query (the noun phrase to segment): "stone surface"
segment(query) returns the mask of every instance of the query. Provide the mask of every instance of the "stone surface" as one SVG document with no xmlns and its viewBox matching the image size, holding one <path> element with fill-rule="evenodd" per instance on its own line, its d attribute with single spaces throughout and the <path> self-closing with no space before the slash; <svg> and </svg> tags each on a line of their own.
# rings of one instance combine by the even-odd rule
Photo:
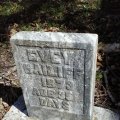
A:
<svg viewBox="0 0 120 120">
<path fill-rule="evenodd" d="M 108 109 L 106 109 L 99 107 L 94 107 L 94 119 L 92 120 L 120 120 L 120 116 L 118 112 L 116 112 L 118 111 L 114 112 Z"/>
<path fill-rule="evenodd" d="M 25 104 L 23 97 L 24 96 L 20 96 L 16 102 L 15 101 L 14 105 L 12 105 L 10 109 L 6 114 L 2 120 L 39 120 L 36 118 L 32 118 L 27 116 L 27 112 Z"/>
<path fill-rule="evenodd" d="M 14 106 L 13 105 L 7 113 L 2 120 L 25 120 L 29 119 L 29 117 L 23 113 L 18 109 Z"/>
<path fill-rule="evenodd" d="M 83 120 L 83 119 L 88 120 L 92 119 L 94 89 L 96 68 L 97 40 L 98 38 L 96 34 L 91 34 L 69 33 L 63 33 L 57 32 L 59 33 L 43 32 L 19 32 L 11 38 L 11 42 L 13 49 L 15 61 L 17 66 L 18 74 L 20 80 L 27 109 L 29 116 L 34 116 L 43 120 Z"/>
<path fill-rule="evenodd" d="M 40 119 L 35 118 L 31 118 L 26 115 L 27 113 L 25 107 L 26 109 L 22 95 L 17 101 L 10 109 L 3 119 L 4 120 L 42 120 L 39 118 Z M 94 111 L 93 120 L 120 120 L 120 117 L 118 113 L 116 112 L 114 112 L 110 110 L 99 107 L 94 106 Z"/>
</svg>

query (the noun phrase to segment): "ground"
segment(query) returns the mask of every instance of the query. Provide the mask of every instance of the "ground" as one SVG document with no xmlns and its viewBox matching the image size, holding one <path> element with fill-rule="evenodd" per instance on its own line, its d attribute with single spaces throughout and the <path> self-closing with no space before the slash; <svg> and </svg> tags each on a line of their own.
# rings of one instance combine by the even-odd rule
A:
<svg viewBox="0 0 120 120">
<path fill-rule="evenodd" d="M 19 82 L 16 72 L 16 67 L 14 61 L 9 39 L 14 34 L 19 31 L 23 30 L 44 31 L 49 31 L 53 32 L 57 31 L 68 32 L 80 32 L 97 33 L 99 36 L 99 42 L 97 62 L 97 72 L 96 76 L 95 99 L 94 103 L 96 106 L 100 106 L 111 109 L 115 108 L 119 108 L 120 104 L 120 98 L 118 95 L 120 92 L 120 83 L 119 79 L 120 65 L 120 48 L 108 53 L 107 54 L 104 50 L 105 45 L 106 47 L 106 43 L 111 43 L 118 42 L 119 44 L 120 38 L 120 34 L 119 30 L 120 26 L 119 7 L 120 4 L 115 3 L 104 2 L 105 0 L 100 4 L 100 0 L 97 0 L 97 2 L 83 3 L 79 2 L 79 0 L 74 1 L 68 0 L 57 0 L 59 1 L 51 0 L 40 0 L 42 1 L 36 0 L 34 3 L 34 0 L 28 1 L 30 0 L 1 0 L 0 3 L 0 61 L 0 120 L 4 115 L 8 111 L 10 107 L 22 93 Z M 109 7 L 112 8 L 108 12 Z M 116 4 L 116 7 L 112 7 Z"/>
</svg>

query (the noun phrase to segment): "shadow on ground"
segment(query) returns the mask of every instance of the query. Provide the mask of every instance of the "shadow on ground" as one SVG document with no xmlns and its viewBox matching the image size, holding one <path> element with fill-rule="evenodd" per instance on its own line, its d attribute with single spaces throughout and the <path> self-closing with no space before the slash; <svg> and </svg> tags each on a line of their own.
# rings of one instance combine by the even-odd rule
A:
<svg viewBox="0 0 120 120">
<path fill-rule="evenodd" d="M 11 86 L 5 86 L 2 84 L 0 84 L 0 99 L 1 97 L 4 102 L 5 102 L 10 106 L 15 102 L 22 93 L 22 92 L 21 88 L 19 88 Z"/>
<path fill-rule="evenodd" d="M 60 31 L 69 32 L 80 32 L 97 33 L 99 36 L 99 42 L 109 43 L 118 42 L 120 41 L 120 31 L 119 33 L 120 23 L 119 15 L 120 7 L 120 2 L 116 0 L 117 1 L 100 0 L 102 1 L 98 3 L 96 2 L 83 3 L 76 0 L 57 0 L 59 1 L 51 0 L 35 0 L 37 1 L 31 0 L 26 0 L 19 2 L 16 0 L 11 1 L 15 3 L 16 3 L 24 8 L 24 9 L 14 13 L 12 13 L 8 15 L 0 15 L 0 27 L 1 25 L 0 32 L 1 36 L 8 33 L 6 32 L 9 31 L 9 27 L 15 23 L 16 23 L 20 26 L 27 26 L 25 30 L 41 30 L 38 28 L 46 28 L 50 26 L 57 27 L 61 28 Z M 1 6 L 5 2 L 4 0 L 0 2 Z M 18 31 L 23 29 L 20 27 Z M 37 25 L 36 25 L 32 23 L 37 23 Z"/>
</svg>

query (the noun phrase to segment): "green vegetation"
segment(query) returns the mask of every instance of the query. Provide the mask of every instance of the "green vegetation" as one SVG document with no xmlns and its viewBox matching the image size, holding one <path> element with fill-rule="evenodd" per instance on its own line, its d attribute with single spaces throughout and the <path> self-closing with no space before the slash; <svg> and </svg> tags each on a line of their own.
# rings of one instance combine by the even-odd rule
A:
<svg viewBox="0 0 120 120">
<path fill-rule="evenodd" d="M 5 2 L 1 2 L 0 7 L 0 15 L 2 16 L 2 20 L 1 18 L 0 22 L 2 25 L 2 21 L 5 25 L 4 21 L 10 21 L 10 25 L 14 25 L 14 23 L 18 24 L 19 28 L 19 30 L 42 30 L 47 29 L 51 27 L 55 27 L 59 29 L 59 31 L 71 31 L 71 29 L 74 31 L 73 29 L 79 29 L 82 23 L 85 28 L 87 25 L 85 21 L 91 14 L 89 11 L 90 10 L 97 9 L 99 8 L 99 4 L 98 0 L 92 3 L 79 3 L 74 0 L 63 0 L 55 1 L 53 0 L 47 1 L 42 1 L 38 0 L 34 1 L 26 0 L 21 1 L 21 2 L 17 0 L 6 0 Z M 73 19 L 70 18 L 74 17 L 73 18 Z M 5 27 L 9 27 L 9 25 L 8 26 Z"/>
<path fill-rule="evenodd" d="M 11 28 L 16 30 L 16 31 L 25 30 L 30 31 L 28 30 L 40 31 L 57 31 L 72 32 L 97 33 L 99 36 L 99 41 L 103 41 L 107 43 L 110 42 L 118 41 L 119 43 L 119 18 L 115 17 L 113 17 L 109 18 L 109 11 L 105 9 L 110 6 L 108 1 L 108 5 L 108 7 L 105 2 L 104 4 L 104 1 L 101 3 L 102 0 L 91 0 L 87 3 L 88 2 L 81 3 L 83 2 L 78 2 L 81 0 L 28 0 L 1 0 L 0 3 L 0 40 L 6 39 L 7 38 L 8 40 L 7 34 L 11 29 Z M 17 29 L 14 26 L 14 24 L 17 24 Z M 118 9 L 112 10 L 112 9 L 110 10 L 114 12 L 114 11 Z M 52 30 L 55 26 L 56 30 Z"/>
<path fill-rule="evenodd" d="M 103 73 L 101 71 L 97 71 L 96 74 L 96 80 L 103 80 Z"/>
<path fill-rule="evenodd" d="M 7 16 L 18 12 L 24 9 L 24 7 L 17 3 L 10 1 L 5 1 L 7 2 L 3 2 L 0 6 L 0 15 L 6 15 Z"/>
</svg>

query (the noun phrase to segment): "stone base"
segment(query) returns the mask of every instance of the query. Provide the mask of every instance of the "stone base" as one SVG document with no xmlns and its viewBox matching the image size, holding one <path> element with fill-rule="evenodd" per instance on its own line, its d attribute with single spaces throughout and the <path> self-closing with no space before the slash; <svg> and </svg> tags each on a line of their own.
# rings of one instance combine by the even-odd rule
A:
<svg viewBox="0 0 120 120">
<path fill-rule="evenodd" d="M 92 120 L 120 120 L 120 116 L 118 112 L 114 112 L 108 109 L 103 108 L 94 106 L 94 119 Z"/>
<path fill-rule="evenodd" d="M 21 96 L 10 109 L 7 113 L 3 119 L 4 120 L 39 120 L 35 118 L 31 118 L 27 116 L 27 111 L 25 106 L 23 97 Z M 114 112 L 110 110 L 99 107 L 94 106 L 94 116 L 93 120 L 120 120 L 120 115 L 116 112 Z"/>
</svg>

